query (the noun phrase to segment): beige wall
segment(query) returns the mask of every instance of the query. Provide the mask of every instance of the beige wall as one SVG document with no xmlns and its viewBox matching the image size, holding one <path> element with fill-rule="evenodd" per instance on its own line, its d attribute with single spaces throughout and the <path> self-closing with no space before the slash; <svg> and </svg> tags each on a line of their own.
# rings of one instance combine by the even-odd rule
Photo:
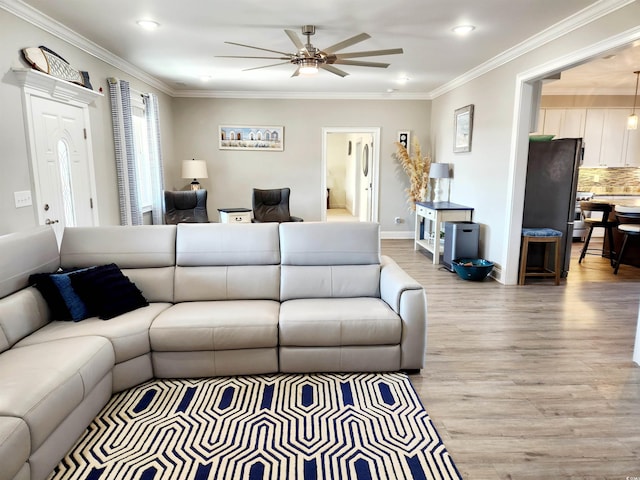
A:
<svg viewBox="0 0 640 480">
<path fill-rule="evenodd" d="M 132 88 L 142 92 L 153 92 L 159 96 L 161 129 L 163 140 L 162 150 L 165 158 L 172 158 L 172 122 L 172 98 L 110 65 L 18 18 L 0 8 L 0 69 L 2 73 L 0 88 L 0 234 L 27 229 L 36 224 L 35 206 L 15 209 L 13 191 L 33 190 L 30 172 L 30 162 L 27 152 L 21 89 L 17 84 L 10 68 L 26 66 L 20 55 L 21 48 L 44 45 L 57 52 L 75 68 L 88 71 L 94 90 L 103 89 L 105 95 L 89 106 L 97 189 L 95 201 L 99 212 L 99 220 L 102 225 L 118 224 L 119 220 L 113 138 L 108 90 L 106 79 L 112 76 L 130 81 Z M 169 167 L 167 175 L 174 174 Z"/>
<path fill-rule="evenodd" d="M 631 110 L 634 100 L 634 96 L 614 95 L 546 95 L 542 94 L 540 108 L 628 108 Z"/>
<path fill-rule="evenodd" d="M 524 114 L 531 104 L 520 104 L 521 96 L 516 97 L 516 81 L 518 76 L 547 65 L 551 68 L 577 52 L 588 48 L 597 50 L 597 44 L 627 31 L 637 36 L 640 2 L 635 2 L 593 22 L 470 81 L 434 99 L 432 106 L 432 141 L 435 146 L 434 160 L 453 164 L 454 176 L 451 186 L 451 201 L 475 207 L 474 221 L 481 223 L 480 255 L 498 264 L 502 281 L 516 283 L 526 168 L 526 147 L 528 143 L 528 124 L 515 131 L 513 126 L 529 116 Z M 472 152 L 457 154 L 452 153 L 452 122 L 453 110 L 469 104 L 475 104 L 475 114 Z"/>
<path fill-rule="evenodd" d="M 175 157 L 170 161 L 177 165 L 182 159 L 199 158 L 208 161 L 209 178 L 200 182 L 208 191 L 208 210 L 211 219 L 217 219 L 217 208 L 243 207 L 251 208 L 251 188 L 269 188 L 289 186 L 292 190 L 291 199 L 291 213 L 308 221 L 320 220 L 326 194 L 322 188 L 322 128 L 327 127 L 380 127 L 381 136 L 379 206 L 379 219 L 382 232 L 404 232 L 408 234 L 413 231 L 413 217 L 407 208 L 405 190 L 408 185 L 407 177 L 392 157 L 395 150 L 394 144 L 398 130 L 410 130 L 421 139 L 424 146 L 428 144 L 430 101 L 356 100 L 216 99 L 186 98 L 174 98 L 173 106 Z M 218 149 L 217 128 L 224 125 L 284 125 L 284 152 L 231 151 Z M 176 175 L 168 185 L 181 189 L 185 182 Z M 407 221 L 399 225 L 393 224 L 397 215 Z"/>
</svg>

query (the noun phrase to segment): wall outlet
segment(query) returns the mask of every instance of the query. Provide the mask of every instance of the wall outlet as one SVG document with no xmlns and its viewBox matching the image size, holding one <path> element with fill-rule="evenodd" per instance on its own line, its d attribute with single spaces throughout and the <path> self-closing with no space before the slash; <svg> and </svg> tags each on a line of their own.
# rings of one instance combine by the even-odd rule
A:
<svg viewBox="0 0 640 480">
<path fill-rule="evenodd" d="M 18 208 L 30 206 L 32 205 L 32 200 L 31 191 L 18 191 L 14 193 L 15 208 Z"/>
<path fill-rule="evenodd" d="M 404 222 L 403 218 L 399 217 L 395 217 L 394 219 L 394 223 L 397 224 L 402 224 Z"/>
</svg>

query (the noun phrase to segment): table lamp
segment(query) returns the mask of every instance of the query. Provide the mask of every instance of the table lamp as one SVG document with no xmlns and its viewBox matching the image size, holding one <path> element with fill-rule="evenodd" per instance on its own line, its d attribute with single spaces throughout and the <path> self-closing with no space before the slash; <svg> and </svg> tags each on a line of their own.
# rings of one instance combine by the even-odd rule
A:
<svg viewBox="0 0 640 480">
<path fill-rule="evenodd" d="M 432 163 L 430 167 L 429 177 L 436 179 L 436 188 L 433 202 L 441 202 L 447 200 L 442 198 L 442 179 L 447 179 L 450 177 L 449 172 L 449 163 Z"/>
<path fill-rule="evenodd" d="M 207 168 L 205 160 L 197 160 L 193 159 L 191 160 L 183 160 L 182 165 L 182 178 L 192 178 L 193 180 L 190 185 L 191 185 L 191 190 L 198 190 L 201 188 L 200 184 L 197 179 L 200 178 L 208 178 Z"/>
</svg>

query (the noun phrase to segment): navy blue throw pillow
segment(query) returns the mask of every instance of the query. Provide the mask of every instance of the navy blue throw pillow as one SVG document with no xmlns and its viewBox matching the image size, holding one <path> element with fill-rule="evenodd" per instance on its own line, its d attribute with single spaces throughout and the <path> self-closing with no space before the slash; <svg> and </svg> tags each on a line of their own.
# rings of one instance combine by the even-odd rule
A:
<svg viewBox="0 0 640 480">
<path fill-rule="evenodd" d="M 109 264 L 77 272 L 70 275 L 71 285 L 90 311 L 95 313 L 102 319 L 110 319 L 122 314 L 148 305 L 147 301 L 133 282 L 123 274 L 116 264 Z"/>
<path fill-rule="evenodd" d="M 39 273 L 31 275 L 29 279 L 30 284 L 34 285 L 42 295 L 47 303 L 51 311 L 53 320 L 67 320 L 80 321 L 92 315 L 82 300 L 76 293 L 71 284 L 70 277 L 72 274 L 82 270 L 76 269 L 72 269 L 54 273 Z"/>
</svg>

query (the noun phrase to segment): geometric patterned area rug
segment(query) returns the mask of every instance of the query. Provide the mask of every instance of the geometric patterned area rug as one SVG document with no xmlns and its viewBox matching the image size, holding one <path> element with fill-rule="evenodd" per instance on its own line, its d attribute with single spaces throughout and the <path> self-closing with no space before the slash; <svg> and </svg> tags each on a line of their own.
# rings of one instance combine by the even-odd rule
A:
<svg viewBox="0 0 640 480">
<path fill-rule="evenodd" d="M 407 376 L 402 373 L 377 374 L 288 374 L 173 380 L 154 380 L 115 395 L 49 477 L 54 480 L 71 479 L 79 480 L 242 479 L 301 479 L 457 479 L 461 477 Z"/>
</svg>

